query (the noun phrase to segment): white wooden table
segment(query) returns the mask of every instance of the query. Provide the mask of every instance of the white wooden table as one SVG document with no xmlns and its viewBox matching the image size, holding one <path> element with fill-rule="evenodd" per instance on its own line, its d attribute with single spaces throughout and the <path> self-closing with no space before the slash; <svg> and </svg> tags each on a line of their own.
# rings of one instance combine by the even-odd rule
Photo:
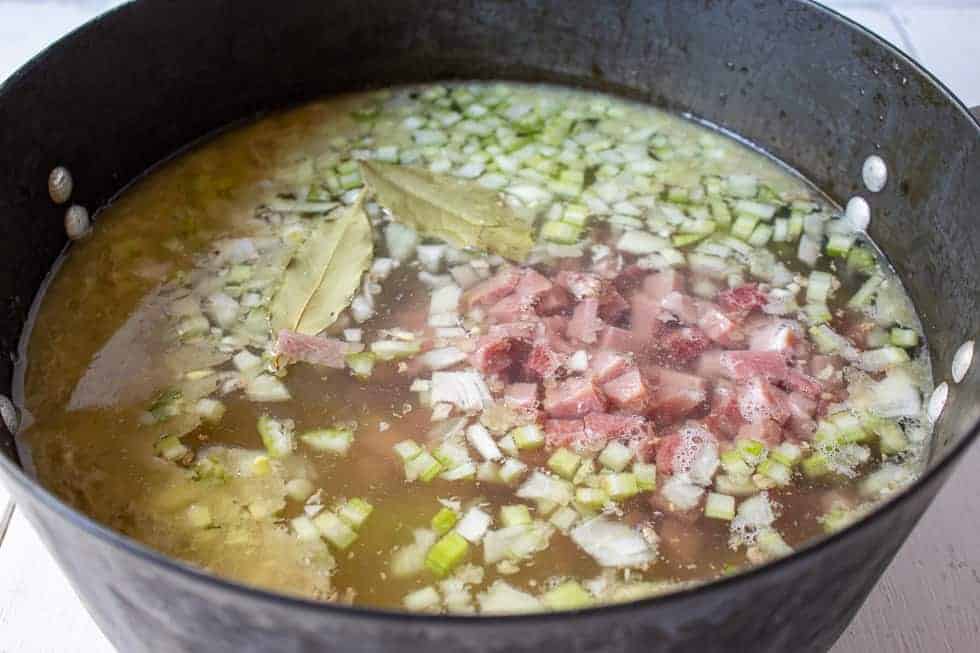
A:
<svg viewBox="0 0 980 653">
<path fill-rule="evenodd" d="M 898 555 L 848 630 L 833 648 L 833 653 L 893 652 L 898 653 L 980 651 L 980 473 L 980 447 L 976 447 L 965 457 L 955 474 Z M 0 653 L 110 653 L 114 651 L 82 607 L 69 584 L 22 515 L 15 510 L 6 531 L 3 525 L 9 495 L 0 485 Z M 886 38 L 925 64 L 970 105 L 980 105 L 980 40 L 976 35 L 980 22 L 980 0 L 902 0 L 889 3 L 854 0 L 836 0 L 828 3 Z M 0 0 L 0 80 L 48 43 L 120 0 Z"/>
</svg>

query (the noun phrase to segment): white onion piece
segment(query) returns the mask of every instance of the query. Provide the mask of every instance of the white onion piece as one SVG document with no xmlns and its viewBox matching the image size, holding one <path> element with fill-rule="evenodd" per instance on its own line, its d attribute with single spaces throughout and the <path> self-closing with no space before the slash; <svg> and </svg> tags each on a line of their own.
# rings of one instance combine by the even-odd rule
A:
<svg viewBox="0 0 980 653">
<path fill-rule="evenodd" d="M 937 422 L 946 404 L 948 397 L 949 388 L 948 383 L 944 382 L 935 388 L 929 400 L 927 407 L 927 415 L 931 423 Z"/>
<path fill-rule="evenodd" d="M 462 288 L 454 284 L 440 287 L 434 290 L 431 297 L 429 315 L 449 314 L 453 314 L 457 313 L 460 299 L 462 294 Z"/>
<path fill-rule="evenodd" d="M 431 397 L 433 403 L 449 403 L 455 405 L 465 412 L 473 412 L 480 411 L 490 406 L 492 402 L 492 397 L 482 376 L 477 371 L 462 371 L 458 372 L 435 372 L 432 377 L 432 384 Z"/>
<path fill-rule="evenodd" d="M 954 355 L 951 370 L 952 378 L 955 383 L 960 383 L 964 378 L 972 363 L 974 354 L 974 341 L 970 340 L 963 343 L 957 350 Z"/>
<path fill-rule="evenodd" d="M 440 370 L 448 368 L 458 364 L 466 360 L 467 354 L 454 347 L 446 347 L 428 351 L 420 357 L 423 364 L 427 367 L 434 370 Z"/>
<path fill-rule="evenodd" d="M 469 509 L 459 522 L 455 528 L 456 532 L 467 540 L 472 543 L 478 543 L 485 535 L 492 521 L 491 516 L 476 506 Z"/>
<path fill-rule="evenodd" d="M 624 524 L 601 516 L 589 520 L 574 528 L 570 533 L 570 537 L 579 547 L 599 564 L 605 567 L 639 567 L 653 562 L 656 557 L 656 549 L 639 532 Z"/>
</svg>

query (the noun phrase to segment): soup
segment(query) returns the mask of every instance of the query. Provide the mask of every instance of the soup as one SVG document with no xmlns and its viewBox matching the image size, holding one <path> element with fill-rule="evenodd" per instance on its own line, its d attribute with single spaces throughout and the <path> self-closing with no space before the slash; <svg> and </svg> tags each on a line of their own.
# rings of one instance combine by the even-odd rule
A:
<svg viewBox="0 0 980 653">
<path fill-rule="evenodd" d="M 933 388 L 920 324 L 903 287 L 862 231 L 805 182 L 760 154 L 702 125 L 612 97 L 545 86 L 473 83 L 399 88 L 320 101 L 231 130 L 159 166 L 102 211 L 90 235 L 69 247 L 39 298 L 21 366 L 22 450 L 41 481 L 76 508 L 149 546 L 230 579 L 300 596 L 394 609 L 483 614 L 568 609 L 651 596 L 724 576 L 778 558 L 859 518 L 917 476 L 927 456 L 930 431 L 922 400 Z"/>
</svg>

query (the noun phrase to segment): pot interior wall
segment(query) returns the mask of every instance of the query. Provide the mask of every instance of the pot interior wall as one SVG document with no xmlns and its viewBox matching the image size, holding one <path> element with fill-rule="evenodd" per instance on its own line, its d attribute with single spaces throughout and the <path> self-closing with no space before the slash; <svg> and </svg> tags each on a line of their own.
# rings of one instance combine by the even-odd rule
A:
<svg viewBox="0 0 980 653">
<path fill-rule="evenodd" d="M 119 8 L 97 24 L 58 43 L 8 81 L 0 92 L 0 124 L 14 127 L 0 131 L 0 214 L 6 236 L 0 245 L 0 351 L 0 392 L 10 394 L 11 370 L 21 330 L 37 288 L 64 245 L 63 210 L 48 200 L 45 181 L 52 166 L 67 164 L 77 181 L 74 200 L 92 209 L 104 205 L 126 183 L 188 143 L 235 121 L 309 98 L 351 89 L 433 79 L 501 78 L 563 82 L 618 93 L 700 117 L 744 136 L 794 167 L 840 203 L 859 192 L 873 208 L 872 234 L 897 268 L 922 313 L 934 359 L 937 382 L 948 378 L 953 352 L 962 341 L 976 336 L 975 318 L 980 304 L 980 233 L 972 217 L 980 198 L 977 125 L 956 102 L 901 55 L 859 31 L 840 28 L 824 10 L 796 1 L 693 1 L 680 3 L 447 1 L 392 3 L 383 0 L 198 2 L 178 4 L 152 0 Z M 980 374 L 975 368 L 953 392 L 939 427 L 941 449 L 946 450 L 980 420 Z M 889 164 L 890 178 L 884 192 L 871 196 L 861 187 L 860 169 L 865 156 L 876 152 Z M 0 432 L 0 450 L 13 457 L 11 436 Z"/>
</svg>

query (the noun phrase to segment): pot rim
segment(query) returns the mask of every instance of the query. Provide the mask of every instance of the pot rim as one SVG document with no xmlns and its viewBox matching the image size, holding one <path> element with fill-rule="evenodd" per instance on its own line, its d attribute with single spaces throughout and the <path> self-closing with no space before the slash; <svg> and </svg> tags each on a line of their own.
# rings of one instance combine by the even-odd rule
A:
<svg viewBox="0 0 980 653">
<path fill-rule="evenodd" d="M 61 500 L 7 456 L 0 454 L 0 471 L 22 491 L 33 496 L 44 507 L 75 526 L 125 553 L 140 558 L 164 571 L 178 573 L 191 583 L 199 583 L 221 592 L 243 594 L 254 600 L 276 602 L 307 611 L 320 611 L 345 617 L 451 625 L 480 624 L 484 625 L 529 624 L 562 620 L 574 616 L 594 616 L 656 608 L 670 601 L 685 599 L 743 584 L 783 567 L 805 562 L 811 555 L 868 527 L 872 521 L 898 509 L 916 493 L 954 465 L 972 443 L 980 437 L 979 418 L 949 451 L 922 473 L 913 483 L 875 507 L 872 512 L 837 532 L 814 540 L 787 556 L 740 571 L 736 574 L 660 595 L 628 602 L 606 604 L 575 610 L 507 615 L 429 614 L 326 602 L 268 590 L 219 576 L 156 550 L 100 523 Z M 931 82 L 951 104 L 971 121 L 980 137 L 980 121 L 952 91 L 929 71 L 884 39 L 846 16 L 814 0 L 797 0 L 815 12 L 824 14 L 871 39 L 876 45 Z M 0 84 L 0 102 L 7 87 L 41 62 L 50 49 L 132 4 L 136 0 L 130 0 L 88 21 L 38 53 Z M 7 429 L 0 420 L 0 428 Z"/>
</svg>

